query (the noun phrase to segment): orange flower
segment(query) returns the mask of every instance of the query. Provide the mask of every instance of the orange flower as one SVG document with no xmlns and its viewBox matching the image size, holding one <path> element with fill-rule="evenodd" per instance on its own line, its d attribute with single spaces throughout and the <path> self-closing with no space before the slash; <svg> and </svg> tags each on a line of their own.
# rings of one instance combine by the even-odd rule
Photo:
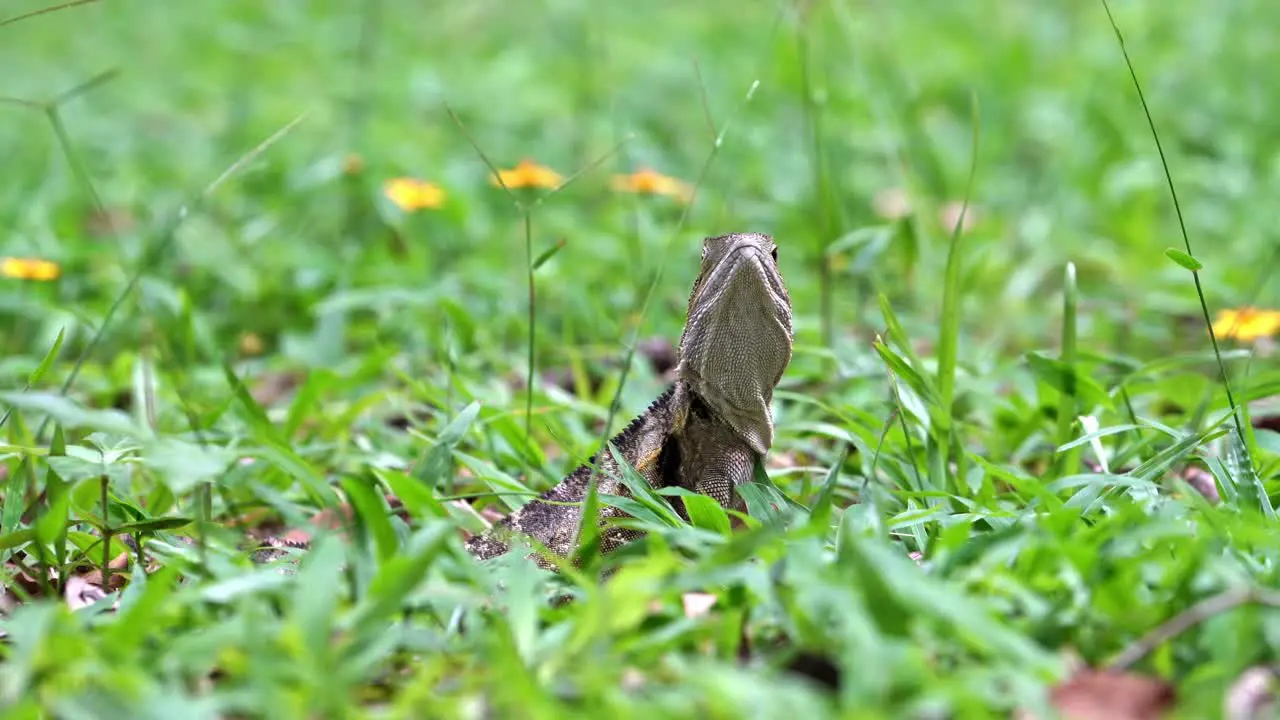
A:
<svg viewBox="0 0 1280 720">
<path fill-rule="evenodd" d="M 1280 311 L 1272 310 L 1260 310 L 1253 308 L 1221 310 L 1213 324 L 1214 333 L 1219 337 L 1228 337 L 1246 341 L 1272 336 L 1280 332 Z"/>
<path fill-rule="evenodd" d="M 507 170 L 499 170 L 496 176 L 490 176 L 490 183 L 496 186 L 504 186 L 509 189 L 532 188 L 540 188 L 553 189 L 559 186 L 563 181 L 562 176 L 548 167 L 539 165 L 527 159 L 522 159 L 514 168 Z"/>
<path fill-rule="evenodd" d="M 50 281 L 56 279 L 60 276 L 60 266 L 53 262 L 45 260 L 30 258 L 7 258 L 0 258 L 0 276 L 15 279 L 43 281 Z"/>
<path fill-rule="evenodd" d="M 410 212 L 425 208 L 432 209 L 441 207 L 445 196 L 443 190 L 437 186 L 427 182 L 407 177 L 400 177 L 388 180 L 384 184 L 384 194 L 403 211 Z"/>
<path fill-rule="evenodd" d="M 642 194 L 652 194 L 668 196 L 686 203 L 692 199 L 694 192 L 691 186 L 678 179 L 664 175 L 646 167 L 642 168 L 636 172 L 628 175 L 615 175 L 612 179 L 611 185 L 614 190 Z"/>
</svg>

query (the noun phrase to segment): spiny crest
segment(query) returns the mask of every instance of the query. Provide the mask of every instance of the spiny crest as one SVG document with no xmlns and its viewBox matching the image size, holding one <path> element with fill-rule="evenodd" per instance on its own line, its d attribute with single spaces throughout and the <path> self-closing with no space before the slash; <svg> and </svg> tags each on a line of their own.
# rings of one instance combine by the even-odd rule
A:
<svg viewBox="0 0 1280 720">
<path fill-rule="evenodd" d="M 625 427 L 618 433 L 611 438 L 610 442 L 621 450 L 641 433 L 645 420 L 661 407 L 669 403 L 676 389 L 674 382 L 648 406 L 643 412 L 638 415 Z M 599 452 L 591 456 L 587 462 L 579 466 L 576 471 L 590 470 L 591 466 L 598 462 Z"/>
</svg>

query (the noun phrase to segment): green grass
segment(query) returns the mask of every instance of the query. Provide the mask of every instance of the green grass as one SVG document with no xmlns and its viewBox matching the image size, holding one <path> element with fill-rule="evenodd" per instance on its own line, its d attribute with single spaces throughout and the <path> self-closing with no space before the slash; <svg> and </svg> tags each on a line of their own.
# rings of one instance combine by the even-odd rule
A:
<svg viewBox="0 0 1280 720">
<path fill-rule="evenodd" d="M 1178 717 L 1216 717 L 1229 684 L 1280 650 L 1280 615 L 1263 591 L 1277 586 L 1280 435 L 1249 425 L 1280 392 L 1268 350 L 1218 337 L 1246 436 L 1237 435 L 1187 261 L 1178 220 L 1141 103 L 1100 3 L 740 3 L 412 3 L 389 0 L 152 3 L 105 0 L 0 26 L 0 256 L 50 258 L 63 268 L 57 282 L 0 282 L 0 553 L 7 592 L 0 697 L 6 717 L 691 716 L 983 717 L 1043 706 L 1075 656 L 1096 667 L 1131 657 L 1145 634 L 1199 603 L 1232 592 L 1261 602 L 1223 610 L 1138 657 L 1130 669 L 1176 685 Z M 796 311 L 796 353 L 778 391 L 769 478 L 785 499 L 756 488 L 751 526 L 730 534 L 652 514 L 647 540 L 585 570 L 552 576 L 515 557 L 481 565 L 462 552 L 462 531 L 482 528 L 478 508 L 510 509 L 551 484 L 660 392 L 663 381 L 632 345 L 639 338 L 678 338 L 702 236 L 742 230 L 773 233 Z M 1119 0 L 1112 7 L 1165 149 L 1208 308 L 1280 306 L 1272 212 L 1280 181 L 1268 71 L 1277 10 L 1260 0 L 1215 6 Z M 289 529 L 342 502 L 352 508 L 346 534 L 320 530 L 293 575 L 251 563 L 241 519 Z M 491 187 L 482 154 L 500 168 L 528 157 L 577 179 L 544 201 Z M 695 206 L 610 191 L 609 175 L 646 165 L 699 186 Z M 432 181 L 448 193 L 444 207 L 405 215 L 381 196 L 381 181 L 405 174 Z M 127 555 L 107 600 L 72 610 L 55 585 Z M 916 212 L 898 221 L 876 216 L 877 194 L 907 189 Z M 954 237 L 937 215 L 968 197 L 976 224 Z M 1181 478 L 1189 465 L 1209 472 L 1223 500 L 1210 504 Z M 103 212 L 128 221 L 114 235 L 93 230 Z M 0 19 L 41 8 L 43 1 L 17 0 Z M 685 611 L 704 592 L 716 602 L 705 615 Z M 1102 430 L 1089 435 L 1075 416 L 1093 415 Z"/>
</svg>

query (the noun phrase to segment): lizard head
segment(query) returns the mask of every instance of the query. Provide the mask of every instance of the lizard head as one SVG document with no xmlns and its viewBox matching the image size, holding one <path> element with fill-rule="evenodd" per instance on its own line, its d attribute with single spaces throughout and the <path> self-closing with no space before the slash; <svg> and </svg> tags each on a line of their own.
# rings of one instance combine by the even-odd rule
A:
<svg viewBox="0 0 1280 720">
<path fill-rule="evenodd" d="M 750 233 L 707 238 L 704 242 L 700 271 L 690 296 L 687 322 L 680 341 L 678 375 L 682 380 L 757 453 L 764 454 L 772 444 L 773 428 L 770 406 L 773 390 L 790 360 L 792 351 L 792 318 L 790 298 L 778 268 L 777 247 L 770 236 Z"/>
</svg>

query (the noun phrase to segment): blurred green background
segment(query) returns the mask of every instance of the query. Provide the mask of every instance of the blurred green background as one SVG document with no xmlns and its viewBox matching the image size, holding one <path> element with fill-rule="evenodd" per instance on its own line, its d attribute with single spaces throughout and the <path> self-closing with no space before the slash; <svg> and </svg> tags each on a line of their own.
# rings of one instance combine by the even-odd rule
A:
<svg viewBox="0 0 1280 720">
<path fill-rule="evenodd" d="M 565 248 L 538 270 L 540 356 L 551 357 L 564 342 L 600 342 L 617 350 L 657 265 L 666 265 L 649 329 L 671 337 L 677 330 L 700 236 L 739 230 L 768 231 L 779 239 L 803 334 L 819 331 L 821 263 L 829 265 L 832 326 L 839 355 L 864 354 L 879 290 L 921 331 L 936 321 L 947 234 L 936 218 L 941 204 L 963 200 L 976 116 L 981 137 L 972 199 L 977 222 L 965 242 L 965 334 L 972 353 L 1043 346 L 1054 333 L 1046 308 L 1069 259 L 1080 268 L 1083 342 L 1146 356 L 1205 345 L 1203 329 L 1170 320 L 1197 310 L 1188 275 L 1161 254 L 1181 242 L 1154 146 L 1105 13 L 1097 3 L 887 2 L 423 3 L 390 0 L 159 3 L 128 0 L 88 4 L 0 28 L 0 95 L 46 101 L 108 70 L 119 73 L 56 107 L 88 182 L 77 179 L 41 109 L 0 105 L 5 180 L 0 186 L 3 254 L 55 259 L 65 270 L 57 285 L 1 288 L 5 354 L 40 357 L 68 322 L 75 348 L 180 208 L 233 161 L 301 113 L 307 119 L 232 178 L 187 220 L 109 332 L 98 363 L 137 345 L 149 315 L 190 300 L 210 350 L 234 351 L 237 336 L 251 331 L 298 362 L 331 361 L 365 342 L 392 343 L 411 355 L 429 356 L 444 306 L 470 317 L 482 356 L 521 348 L 527 323 L 523 223 L 445 107 L 452 108 L 482 151 L 502 168 L 528 157 L 566 175 L 600 162 L 537 211 L 531 228 L 535 255 L 563 238 Z M 1163 135 L 1212 307 L 1280 302 L 1274 284 L 1258 288 L 1274 259 L 1272 200 L 1277 194 L 1277 139 L 1269 87 L 1271 5 L 1241 0 L 1208 5 L 1121 0 L 1114 6 Z M 612 193 L 608 175 L 646 166 L 693 183 L 712 152 L 713 126 L 724 135 L 685 226 L 673 202 Z M 446 207 L 405 216 L 379 195 L 382 180 L 412 175 L 444 187 Z M 919 211 L 914 237 L 876 235 L 875 196 L 906 187 Z M 377 315 L 377 325 L 344 322 L 340 333 L 316 334 L 326 314 L 343 308 Z M 95 195 L 126 228 L 113 236 L 87 232 Z M 340 175 L 347 153 L 363 157 L 364 170 L 353 184 Z M 5 5 L 10 15 L 40 6 L 26 0 Z"/>
</svg>

